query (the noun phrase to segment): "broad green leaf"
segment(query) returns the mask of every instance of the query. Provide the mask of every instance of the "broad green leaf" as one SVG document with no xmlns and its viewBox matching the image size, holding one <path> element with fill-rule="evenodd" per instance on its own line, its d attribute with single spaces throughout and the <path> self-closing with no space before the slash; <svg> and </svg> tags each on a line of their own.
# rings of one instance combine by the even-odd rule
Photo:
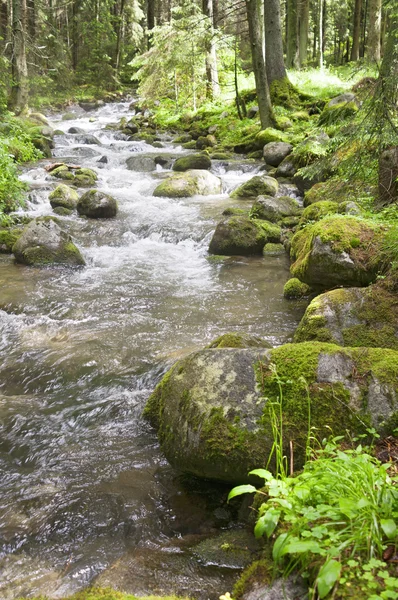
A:
<svg viewBox="0 0 398 600">
<path fill-rule="evenodd" d="M 339 503 L 340 511 L 345 515 L 350 518 L 354 518 L 358 513 L 358 502 L 349 498 L 339 498 Z"/>
<path fill-rule="evenodd" d="M 281 511 L 273 508 L 270 508 L 263 516 L 259 518 L 257 522 L 255 527 L 254 532 L 256 538 L 262 537 L 265 533 L 268 538 L 272 534 L 276 527 L 279 521 Z"/>
<path fill-rule="evenodd" d="M 300 540 L 296 541 L 292 541 L 283 549 L 283 554 L 294 554 L 308 552 L 317 553 L 321 553 L 321 549 L 319 544 L 313 540 Z"/>
<path fill-rule="evenodd" d="M 310 491 L 308 487 L 300 486 L 296 486 L 294 489 L 294 494 L 301 500 L 306 500 L 310 495 Z"/>
<path fill-rule="evenodd" d="M 317 581 L 318 594 L 320 599 L 322 599 L 327 596 L 334 586 L 340 576 L 342 565 L 341 567 L 341 563 L 335 560 L 327 560 L 321 568 L 318 574 Z"/>
<path fill-rule="evenodd" d="M 266 481 L 270 481 L 274 478 L 272 474 L 272 473 L 267 470 L 263 469 L 256 469 L 249 472 L 249 475 L 254 475 L 259 477 L 265 480 Z"/>
<path fill-rule="evenodd" d="M 231 490 L 228 496 L 228 502 L 233 498 L 239 495 L 241 495 L 247 493 L 253 493 L 257 491 L 257 490 L 253 485 L 247 484 L 243 485 L 237 486 Z"/>
<path fill-rule="evenodd" d="M 396 536 L 397 532 L 397 527 L 395 521 L 392 519 L 381 519 L 380 522 L 381 527 L 386 536 L 390 539 L 394 538 Z"/>
</svg>

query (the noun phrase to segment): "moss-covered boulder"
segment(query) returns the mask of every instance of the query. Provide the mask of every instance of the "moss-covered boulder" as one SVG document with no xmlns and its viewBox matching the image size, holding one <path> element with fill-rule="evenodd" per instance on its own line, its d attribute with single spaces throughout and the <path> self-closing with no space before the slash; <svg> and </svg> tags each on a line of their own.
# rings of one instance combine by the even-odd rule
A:
<svg viewBox="0 0 398 600">
<path fill-rule="evenodd" d="M 111 218 L 116 216 L 118 208 L 116 200 L 111 196 L 103 192 L 96 190 L 90 190 L 81 196 L 76 207 L 79 214 L 92 218 Z"/>
<path fill-rule="evenodd" d="M 73 210 L 76 206 L 79 199 L 78 193 L 72 188 L 64 184 L 60 184 L 50 193 L 49 198 L 50 203 L 53 208 L 60 207 L 65 208 L 69 210 Z"/>
<path fill-rule="evenodd" d="M 206 170 L 195 169 L 181 173 L 172 175 L 157 186 L 153 193 L 155 197 L 181 198 L 186 197 L 192 197 L 196 195 L 210 195 L 222 193 L 222 184 L 220 179 Z"/>
<path fill-rule="evenodd" d="M 304 210 L 301 216 L 300 221 L 300 225 L 305 225 L 312 222 L 318 221 L 325 217 L 329 215 L 336 214 L 339 212 L 339 204 L 335 202 L 327 201 L 321 201 L 314 204 L 307 206 Z"/>
<path fill-rule="evenodd" d="M 273 128 L 267 128 L 262 130 L 256 135 L 255 140 L 255 144 L 257 148 L 262 149 L 267 144 L 273 142 L 287 142 L 287 137 L 285 133 L 281 131 L 277 130 Z"/>
<path fill-rule="evenodd" d="M 271 348 L 270 344 L 264 340 L 258 337 L 249 335 L 245 333 L 235 332 L 231 333 L 223 334 L 210 343 L 207 347 L 212 349 L 219 348 L 250 348 L 254 347 L 259 348 Z"/>
<path fill-rule="evenodd" d="M 278 182 L 275 178 L 264 175 L 261 176 L 257 175 L 241 185 L 233 191 L 230 195 L 231 198 L 255 198 L 262 195 L 273 196 L 278 192 Z"/>
<path fill-rule="evenodd" d="M 380 431 L 389 432 L 397 425 L 398 385 L 398 352 L 384 349 L 342 348 L 336 345 L 311 342 L 298 344 L 287 344 L 271 350 L 247 349 L 206 349 L 192 354 L 178 362 L 164 377 L 148 400 L 144 414 L 156 428 L 162 448 L 171 464 L 183 471 L 202 477 L 240 483 L 247 481 L 249 469 L 265 466 L 273 444 L 272 411 L 279 410 L 274 404 L 279 398 L 280 377 L 285 382 L 281 409 L 284 426 L 285 453 L 290 456 L 289 445 L 294 444 L 294 468 L 299 469 L 303 463 L 308 432 L 309 402 L 311 415 L 311 426 L 321 439 L 325 436 L 362 432 L 370 424 Z"/>
<path fill-rule="evenodd" d="M 339 286 L 363 287 L 374 281 L 383 262 L 382 242 L 385 232 L 383 226 L 350 216 L 344 217 L 336 215 L 327 217 L 316 223 L 308 226 L 296 233 L 291 242 L 291 256 L 294 261 L 291 267 L 292 275 L 311 286 L 320 289 L 328 289 Z"/>
<path fill-rule="evenodd" d="M 270 142 L 264 146 L 263 151 L 263 157 L 266 163 L 274 167 L 278 167 L 283 160 L 291 153 L 293 149 L 292 145 L 286 142 Z"/>
<path fill-rule="evenodd" d="M 310 287 L 296 278 L 290 278 L 286 283 L 284 287 L 283 294 L 286 299 L 299 299 L 308 296 L 310 292 Z"/>
<path fill-rule="evenodd" d="M 301 211 L 298 201 L 288 196 L 284 196 L 275 198 L 267 196 L 260 196 L 253 205 L 249 215 L 253 218 L 264 219 L 273 222 L 280 222 L 283 218 L 295 216 L 299 215 Z"/>
<path fill-rule="evenodd" d="M 50 175 L 55 178 L 67 181 L 72 185 L 79 187 L 87 187 L 95 185 L 98 178 L 96 172 L 91 169 L 87 168 L 78 168 L 64 164 L 51 171 Z"/>
<path fill-rule="evenodd" d="M 71 236 L 60 228 L 58 224 L 52 219 L 35 219 L 24 229 L 21 235 L 13 247 L 13 251 L 16 262 L 27 265 L 41 267 L 55 265 L 78 266 L 84 265 L 85 262 L 79 250 L 73 242 Z"/>
<path fill-rule="evenodd" d="M 263 227 L 261 222 L 256 220 L 252 220 L 247 217 L 233 216 L 222 221 L 218 224 L 211 240 L 209 248 L 209 253 L 217 255 L 250 255 L 261 254 L 264 246 L 267 242 L 275 240 L 275 231 L 267 231 L 267 223 Z"/>
<path fill-rule="evenodd" d="M 179 172 L 183 172 L 194 169 L 207 170 L 211 168 L 211 160 L 208 155 L 204 154 L 190 154 L 183 157 L 178 158 L 173 165 L 173 170 Z"/>
<path fill-rule="evenodd" d="M 297 169 L 296 168 L 294 160 L 291 154 L 284 158 L 283 161 L 279 165 L 276 170 L 275 177 L 280 178 L 292 178 L 295 174 Z"/>
<path fill-rule="evenodd" d="M 22 233 L 22 229 L 17 227 L 13 227 L 9 228 L 0 228 L 0 254 L 12 254 L 12 249 L 14 245 L 21 235 Z"/>
<path fill-rule="evenodd" d="M 322 126 L 332 125 L 353 117 L 359 111 L 359 103 L 354 94 L 350 93 L 344 93 L 330 100 L 321 113 L 318 124 Z"/>
<path fill-rule="evenodd" d="M 265 245 L 263 249 L 263 256 L 276 256 L 285 254 L 285 249 L 282 243 L 272 243 L 270 242 Z"/>
<path fill-rule="evenodd" d="M 396 294 L 391 294 L 380 285 L 373 285 L 368 288 L 337 289 L 317 296 L 310 304 L 295 334 L 295 341 L 299 342 L 312 340 L 321 341 L 327 341 L 344 346 L 357 347 L 372 347 L 398 349 L 398 299 Z"/>
</svg>

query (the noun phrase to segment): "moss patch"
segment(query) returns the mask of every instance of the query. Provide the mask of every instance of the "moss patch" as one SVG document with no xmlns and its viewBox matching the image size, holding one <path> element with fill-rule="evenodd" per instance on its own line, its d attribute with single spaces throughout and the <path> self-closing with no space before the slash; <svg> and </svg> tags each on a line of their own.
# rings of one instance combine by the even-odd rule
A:
<svg viewBox="0 0 398 600">
<path fill-rule="evenodd" d="M 61 600 L 178 600 L 178 596 L 151 596 L 139 597 L 110 589 L 111 588 L 98 588 L 94 587 L 82 591 Z M 41 596 L 39 597 L 31 598 L 31 600 L 46 600 L 46 597 Z"/>
<path fill-rule="evenodd" d="M 306 284 L 301 282 L 298 278 L 292 278 L 286 282 L 284 287 L 283 294 L 286 299 L 299 299 L 309 295 L 310 291 L 310 287 Z"/>
</svg>

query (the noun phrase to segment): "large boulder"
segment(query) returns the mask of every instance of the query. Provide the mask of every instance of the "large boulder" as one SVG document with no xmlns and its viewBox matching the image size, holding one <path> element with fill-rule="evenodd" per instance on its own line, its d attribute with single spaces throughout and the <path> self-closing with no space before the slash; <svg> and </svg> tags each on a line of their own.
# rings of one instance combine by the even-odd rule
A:
<svg viewBox="0 0 398 600">
<path fill-rule="evenodd" d="M 283 160 L 279 165 L 276 171 L 275 176 L 281 178 L 291 178 L 295 175 L 297 168 L 296 170 L 295 162 L 291 154 L 284 158 Z"/>
<path fill-rule="evenodd" d="M 220 179 L 206 170 L 190 170 L 183 173 L 175 174 L 169 177 L 157 186 L 153 193 L 155 197 L 181 198 L 186 197 L 192 197 L 196 195 L 207 195 L 220 194 L 222 190 L 222 184 Z"/>
<path fill-rule="evenodd" d="M 211 161 L 209 157 L 205 154 L 190 154 L 183 157 L 178 158 L 175 162 L 173 166 L 173 170 L 179 172 L 184 172 L 190 170 L 197 169 L 202 170 L 206 170 L 211 168 Z"/>
<path fill-rule="evenodd" d="M 353 116 L 358 112 L 360 104 L 355 95 L 355 94 L 347 92 L 340 95 L 330 100 L 328 104 L 326 105 L 319 118 L 319 125 L 332 125 Z"/>
<path fill-rule="evenodd" d="M 209 250 L 211 254 L 232 256 L 230 255 L 250 255 L 261 254 L 264 247 L 267 242 L 276 242 L 280 241 L 281 229 L 270 223 L 257 220 L 252 220 L 244 216 L 233 216 L 220 222 L 217 226 L 210 243 Z"/>
<path fill-rule="evenodd" d="M 294 261 L 291 267 L 292 275 L 311 286 L 320 289 L 328 289 L 339 286 L 363 287 L 374 281 L 383 261 L 382 241 L 385 233 L 383 226 L 349 216 L 343 217 L 335 215 L 327 217 L 316 223 L 308 226 L 296 233 L 292 240 L 291 247 L 291 256 Z"/>
<path fill-rule="evenodd" d="M 271 350 L 251 349 L 207 349 L 196 352 L 181 360 L 165 375 L 148 400 L 144 414 L 156 428 L 162 448 L 171 464 L 183 471 L 201 477 L 240 483 L 247 481 L 249 470 L 266 466 L 274 441 L 272 426 L 272 414 L 281 409 L 284 426 L 284 452 L 290 457 L 289 447 L 295 449 L 292 458 L 294 469 L 299 469 L 304 462 L 310 410 L 311 428 L 320 439 L 334 435 L 363 432 L 369 424 L 388 434 L 396 425 L 398 398 L 398 352 L 382 349 L 342 348 L 332 344 L 311 342 L 299 344 L 287 344 Z M 284 382 L 282 406 L 278 404 L 281 378 Z"/>
<path fill-rule="evenodd" d="M 278 191 L 278 181 L 272 177 L 265 175 L 259 176 L 257 175 L 241 185 L 233 191 L 230 195 L 231 198 L 255 198 L 261 195 L 274 196 Z"/>
<path fill-rule="evenodd" d="M 127 158 L 126 162 L 128 170 L 144 172 L 148 172 L 152 171 L 156 169 L 155 157 L 156 156 L 152 155 L 137 154 L 128 158 Z"/>
<path fill-rule="evenodd" d="M 266 164 L 270 165 L 274 167 L 278 167 L 283 160 L 291 153 L 293 149 L 292 145 L 286 142 L 270 142 L 264 146 L 263 151 L 263 156 Z"/>
<path fill-rule="evenodd" d="M 60 228 L 54 220 L 48 218 L 33 220 L 24 230 L 21 236 L 13 246 L 13 252 L 17 262 L 25 265 L 42 267 L 57 264 L 72 266 L 80 266 L 86 264 L 80 252 L 73 242 L 71 236 Z"/>
<path fill-rule="evenodd" d="M 301 210 L 300 206 L 297 200 L 288 196 L 284 196 L 275 198 L 267 196 L 260 196 L 253 205 L 250 214 L 252 218 L 264 219 L 273 222 L 278 222 L 287 217 L 297 216 L 300 214 Z"/>
<path fill-rule="evenodd" d="M 61 207 L 66 209 L 71 210 L 75 209 L 79 198 L 77 191 L 70 187 L 64 184 L 60 184 L 50 193 L 49 198 L 50 203 L 53 208 Z"/>
<path fill-rule="evenodd" d="M 398 299 L 396 295 L 389 292 L 378 284 L 365 288 L 336 289 L 318 296 L 310 303 L 300 324 L 295 334 L 294 340 L 298 342 L 315 340 L 320 341 L 328 341 L 342 346 L 359 347 L 372 347 L 398 349 Z"/>
<path fill-rule="evenodd" d="M 77 204 L 77 210 L 79 214 L 92 218 L 111 218 L 116 216 L 118 207 L 115 199 L 111 196 L 103 192 L 96 190 L 90 190 L 82 195 Z"/>
</svg>

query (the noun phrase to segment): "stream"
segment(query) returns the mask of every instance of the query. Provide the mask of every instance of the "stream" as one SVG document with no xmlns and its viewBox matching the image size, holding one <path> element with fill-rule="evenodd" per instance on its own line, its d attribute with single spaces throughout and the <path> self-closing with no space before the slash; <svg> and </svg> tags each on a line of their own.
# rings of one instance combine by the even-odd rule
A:
<svg viewBox="0 0 398 600">
<path fill-rule="evenodd" d="M 160 450 L 154 430 L 140 417 L 146 400 L 165 370 L 178 358 L 205 345 L 224 332 L 241 331 L 265 338 L 275 346 L 290 340 L 306 306 L 302 303 L 283 300 L 283 286 L 289 276 L 288 256 L 232 258 L 219 263 L 209 261 L 207 247 L 223 209 L 248 203 L 229 199 L 227 192 L 256 173 L 262 164 L 251 161 L 213 161 L 212 171 L 223 179 L 224 194 L 179 200 L 153 197 L 152 192 L 166 172 L 159 165 L 154 172 L 128 171 L 125 160 L 134 153 L 188 153 L 161 134 L 164 148 L 155 148 L 145 143 L 126 141 L 119 132 L 104 129 L 106 125 L 134 115 L 129 102 L 106 105 L 88 114 L 76 106 L 76 120 L 62 120 L 62 114 L 49 116 L 51 126 L 66 133 L 55 136 L 54 159 L 67 160 L 98 171 L 98 188 L 116 197 L 120 208 L 116 219 L 90 220 L 76 216 L 60 217 L 61 226 L 71 232 L 88 265 L 79 271 L 60 268 L 38 269 L 14 264 L 13 257 L 0 254 L 0 599 L 5 600 L 42 593 L 57 599 L 89 585 L 112 564 L 128 555 L 136 593 L 183 593 L 202 598 L 215 598 L 230 589 L 239 572 L 236 565 L 205 564 L 188 551 L 192 541 L 222 530 L 234 530 L 234 517 L 225 502 L 226 488 L 181 477 L 168 463 Z M 22 177 L 30 186 L 26 211 L 29 216 L 53 215 L 47 196 L 56 184 L 44 169 L 49 160 L 25 167 Z M 100 143 L 85 144 L 83 135 L 67 133 L 70 127 L 80 127 Z M 116 584 L 108 574 L 102 582 Z"/>
</svg>

